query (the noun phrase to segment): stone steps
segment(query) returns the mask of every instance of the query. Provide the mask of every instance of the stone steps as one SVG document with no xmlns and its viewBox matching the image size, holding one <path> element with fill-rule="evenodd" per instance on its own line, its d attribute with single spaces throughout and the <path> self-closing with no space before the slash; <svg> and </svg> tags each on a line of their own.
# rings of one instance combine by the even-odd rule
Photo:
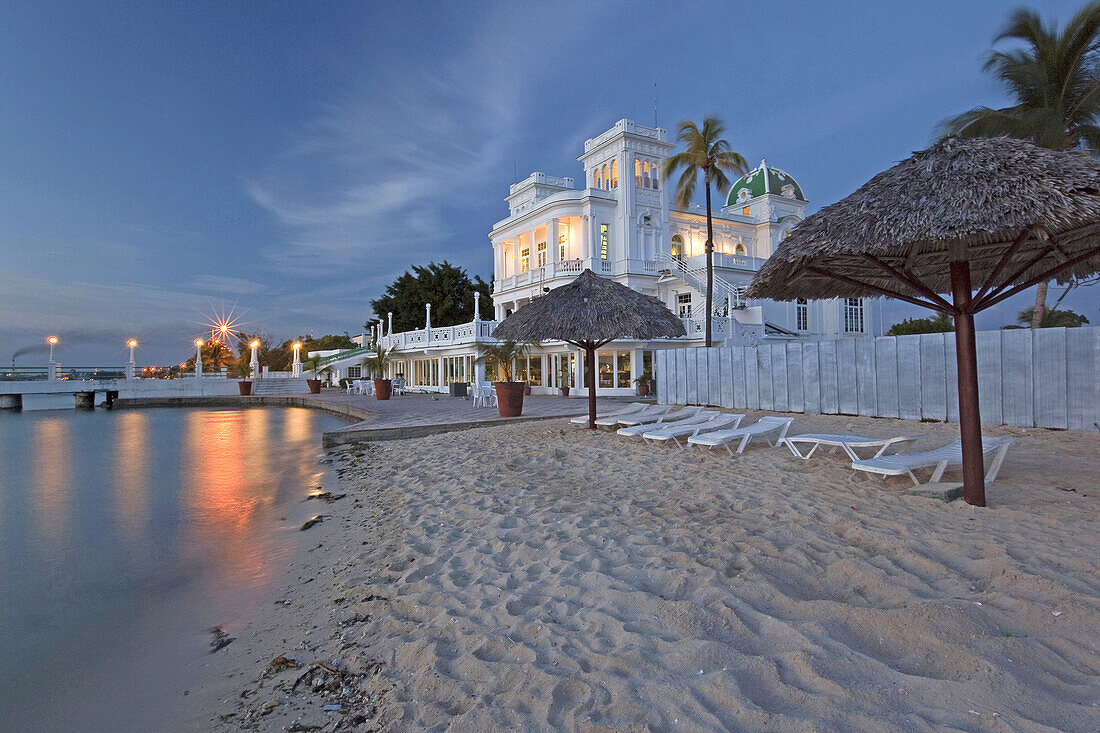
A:
<svg viewBox="0 0 1100 733">
<path fill-rule="evenodd" d="M 263 378 L 253 380 L 252 395 L 285 395 L 308 394 L 309 390 L 305 379 L 285 378 Z"/>
</svg>

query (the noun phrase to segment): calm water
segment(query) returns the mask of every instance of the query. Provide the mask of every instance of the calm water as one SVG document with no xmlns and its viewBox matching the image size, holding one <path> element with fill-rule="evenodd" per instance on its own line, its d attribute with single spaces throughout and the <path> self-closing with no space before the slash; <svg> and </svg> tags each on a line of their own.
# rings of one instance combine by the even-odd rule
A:
<svg viewBox="0 0 1100 733">
<path fill-rule="evenodd" d="M 276 588 L 300 535 L 297 528 L 313 507 L 301 501 L 310 487 L 322 481 L 320 432 L 343 425 L 337 419 L 300 408 L 211 410 L 157 409 L 83 412 L 67 411 L 0 413 L 0 730 L 174 730 L 191 717 L 184 691 L 202 679 L 202 666 L 209 661 L 207 628 L 221 624 L 238 629 Z"/>
</svg>

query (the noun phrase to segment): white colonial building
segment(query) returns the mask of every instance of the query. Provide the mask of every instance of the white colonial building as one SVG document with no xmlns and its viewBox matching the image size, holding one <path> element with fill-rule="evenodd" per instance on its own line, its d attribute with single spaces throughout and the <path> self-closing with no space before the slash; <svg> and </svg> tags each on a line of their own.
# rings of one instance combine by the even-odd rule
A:
<svg viewBox="0 0 1100 733">
<path fill-rule="evenodd" d="M 453 327 L 431 328 L 429 306 L 424 329 L 394 334 L 382 323 L 358 340 L 365 345 L 380 335 L 383 346 L 398 348 L 393 373 L 402 373 L 410 386 L 446 391 L 452 381 L 493 381 L 496 367 L 478 360 L 479 346 L 492 340 L 490 335 L 497 322 L 541 295 L 568 282 L 586 269 L 658 298 L 683 319 L 688 336 L 675 340 L 613 342 L 598 354 L 598 390 L 613 394 L 630 394 L 639 375 L 652 372 L 654 350 L 704 344 L 706 215 L 702 207 L 679 208 L 669 203 L 674 196 L 660 176 L 672 148 L 665 129 L 646 127 L 624 119 L 602 134 L 586 141 L 581 157 L 583 184 L 577 188 L 574 179 L 536 172 L 508 189 L 508 216 L 495 224 L 489 235 L 493 252 L 493 313 L 491 318 Z M 713 202 L 714 254 L 713 337 L 714 341 L 757 344 L 769 339 L 832 338 L 870 335 L 872 301 L 857 299 L 785 303 L 747 300 L 742 296 L 753 275 L 791 228 L 804 218 L 807 203 L 799 183 L 786 172 L 763 163 L 734 183 L 726 199 Z M 565 383 L 584 396 L 582 361 L 567 344 L 545 343 L 532 348 L 525 363 L 517 365 L 518 378 L 529 380 L 535 393 L 555 391 Z M 328 357 L 338 376 L 356 376 L 365 348 Z"/>
</svg>

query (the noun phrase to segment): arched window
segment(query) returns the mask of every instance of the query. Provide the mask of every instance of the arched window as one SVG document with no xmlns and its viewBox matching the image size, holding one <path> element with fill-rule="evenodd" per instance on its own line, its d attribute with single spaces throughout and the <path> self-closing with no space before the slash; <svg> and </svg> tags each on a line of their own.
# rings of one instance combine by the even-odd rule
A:
<svg viewBox="0 0 1100 733">
<path fill-rule="evenodd" d="M 682 236 L 677 234 L 672 237 L 671 252 L 672 257 L 677 260 L 682 259 L 684 250 L 684 244 Z"/>
<path fill-rule="evenodd" d="M 651 183 L 653 189 L 658 189 L 659 187 L 658 183 L 660 178 L 659 167 L 657 163 L 654 163 L 652 172 Z"/>
<path fill-rule="evenodd" d="M 642 183 L 642 163 L 639 159 L 635 159 L 635 174 L 636 186 L 641 187 Z"/>
<path fill-rule="evenodd" d="M 650 164 L 648 161 L 643 164 L 643 187 L 650 188 Z"/>
<path fill-rule="evenodd" d="M 747 255 L 747 249 L 744 244 L 738 244 L 735 249 L 735 255 Z"/>
<path fill-rule="evenodd" d="M 610 187 L 610 180 L 608 167 L 605 163 L 602 168 L 603 184 L 603 188 L 607 191 Z"/>
<path fill-rule="evenodd" d="M 598 166 L 595 170 L 594 181 L 594 187 L 599 189 L 603 187 L 602 182 L 602 176 L 601 171 Z"/>
<path fill-rule="evenodd" d="M 611 164 L 611 188 L 613 189 L 617 188 L 618 182 L 617 160 L 613 160 Z"/>
</svg>

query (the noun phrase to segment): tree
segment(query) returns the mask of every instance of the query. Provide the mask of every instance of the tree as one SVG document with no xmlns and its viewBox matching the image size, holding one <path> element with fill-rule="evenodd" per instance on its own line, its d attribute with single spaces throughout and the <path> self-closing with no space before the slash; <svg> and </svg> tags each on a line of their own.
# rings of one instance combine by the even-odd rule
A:
<svg viewBox="0 0 1100 733">
<path fill-rule="evenodd" d="M 201 347 L 203 370 L 208 372 L 217 371 L 233 362 L 233 352 L 227 345 L 217 341 L 205 341 Z M 195 356 L 191 356 L 185 364 L 184 371 L 193 371 L 195 364 Z"/>
<path fill-rule="evenodd" d="M 909 318 L 893 325 L 886 334 L 889 336 L 912 335 L 918 334 L 951 332 L 955 330 L 953 318 L 946 314 L 940 313 L 934 317 L 918 318 Z"/>
<path fill-rule="evenodd" d="M 982 68 L 997 77 L 1014 99 L 1014 105 L 1003 108 L 976 107 L 945 122 L 946 133 L 969 137 L 1006 136 L 1028 140 L 1040 146 L 1056 150 L 1100 149 L 1100 29 L 1100 1 L 1086 4 L 1060 31 L 1055 25 L 1045 26 L 1037 13 L 1028 9 L 1015 10 L 1006 27 L 993 41 L 1012 40 L 1022 42 L 1025 47 L 1003 52 L 992 51 Z M 1037 288 L 1032 327 L 1038 329 L 1045 307 L 1048 283 L 1042 282 Z"/>
<path fill-rule="evenodd" d="M 371 307 L 377 319 L 387 321 L 389 313 L 393 312 L 393 329 L 399 332 L 423 328 L 425 320 L 425 304 L 432 303 L 432 326 L 450 326 L 472 321 L 474 309 L 474 291 L 481 293 L 480 310 L 492 313 L 491 285 L 478 276 L 471 280 L 464 269 L 444 261 L 438 264 L 433 262 L 426 266 L 413 266 L 413 271 L 404 273 L 386 288 L 384 295 L 371 301 Z M 364 326 L 369 330 L 369 323 Z"/>
<path fill-rule="evenodd" d="M 1045 328 L 1064 327 L 1068 328 L 1079 327 L 1089 323 L 1088 318 L 1069 310 L 1053 310 L 1045 308 L 1040 319 L 1041 327 Z M 1034 309 L 1028 309 L 1020 312 L 1018 316 L 1018 322 L 1022 324 L 1035 324 Z"/>
<path fill-rule="evenodd" d="M 745 160 L 740 154 L 731 151 L 728 142 L 721 137 L 725 129 L 724 123 L 716 117 L 705 117 L 701 129 L 687 119 L 679 124 L 678 140 L 685 145 L 685 150 L 675 154 L 666 161 L 664 177 L 669 180 L 678 170 L 683 170 L 676 187 L 676 201 L 682 207 L 688 207 L 693 200 L 699 174 L 703 175 L 705 190 L 707 233 L 705 248 L 707 271 L 705 336 L 707 348 L 712 345 L 713 257 L 713 229 L 711 207 L 711 184 L 723 195 L 730 185 L 726 171 L 743 175 L 748 169 Z"/>
</svg>

